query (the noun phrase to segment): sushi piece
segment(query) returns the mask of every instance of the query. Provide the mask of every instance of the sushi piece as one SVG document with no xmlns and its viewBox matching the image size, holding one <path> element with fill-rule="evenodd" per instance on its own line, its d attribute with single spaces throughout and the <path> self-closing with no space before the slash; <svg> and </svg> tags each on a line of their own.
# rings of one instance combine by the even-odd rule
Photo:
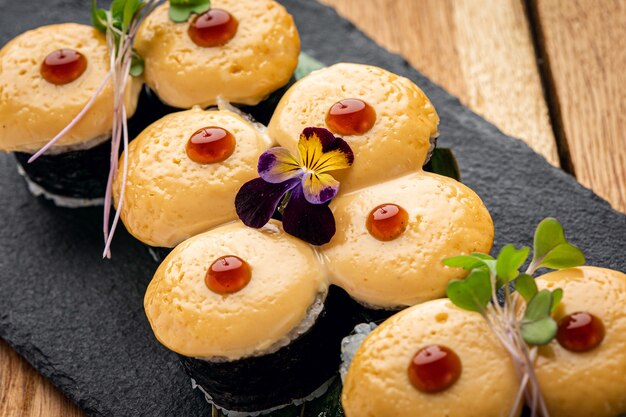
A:
<svg viewBox="0 0 626 417">
<path fill-rule="evenodd" d="M 28 159 L 66 127 L 81 111 L 97 91 L 109 71 L 109 53 L 104 35 L 92 27 L 73 23 L 66 23 L 41 27 L 24 33 L 13 39 L 0 50 L 0 89 L 2 96 L 0 103 L 0 151 L 15 153 L 20 170 L 34 193 L 51 199 L 58 205 L 74 207 L 101 203 L 105 191 L 109 170 L 113 99 L 113 88 L 111 83 L 106 84 L 85 116 L 43 156 L 31 164 L 27 163 Z M 134 114 L 142 83 L 141 78 L 133 78 L 126 87 L 124 99 L 129 118 Z"/>
<path fill-rule="evenodd" d="M 336 197 L 330 205 L 336 220 L 336 234 L 329 243 L 320 248 L 327 265 L 332 283 L 343 288 L 362 306 L 362 320 L 379 320 L 387 317 L 402 308 L 445 296 L 447 284 L 452 279 L 464 277 L 467 272 L 456 268 L 448 268 L 441 263 L 442 259 L 462 253 L 489 252 L 494 240 L 494 226 L 488 211 L 481 200 L 471 189 L 450 178 L 424 172 L 419 172 Z"/>
<path fill-rule="evenodd" d="M 167 104 L 179 108 L 189 108 L 198 105 L 204 108 L 217 104 L 217 98 L 238 104 L 255 105 L 288 82 L 297 66 L 300 47 L 299 36 L 293 19 L 281 5 L 272 0 L 213 0 L 211 9 L 199 15 L 191 15 L 186 22 L 176 23 L 170 18 L 168 2 L 158 8 L 148 17 L 138 32 L 135 47 L 145 61 L 145 77 L 147 85 Z"/>
<path fill-rule="evenodd" d="M 202 110 L 197 107 L 190 110 L 169 114 L 146 128 L 128 147 L 128 169 L 125 187 L 125 195 L 120 216 L 128 231 L 142 242 L 154 247 L 172 248 L 186 239 L 221 224 L 237 219 L 234 202 L 236 193 L 243 184 L 256 176 L 258 156 L 272 144 L 269 138 L 241 116 L 226 110 Z M 115 178 L 113 190 L 116 208 L 119 204 L 124 177 L 121 168 Z M 123 166 L 123 155 L 118 166 Z"/>
<path fill-rule="evenodd" d="M 345 193 L 373 184 L 402 176 L 421 169 L 426 162 L 438 133 L 439 118 L 434 107 L 424 93 L 412 81 L 376 67 L 350 63 L 341 63 L 313 72 L 292 86 L 280 101 L 268 127 L 269 134 L 279 145 L 288 149 L 295 155 L 299 134 L 306 127 L 324 127 L 346 140 L 354 153 L 354 165 L 348 170 L 338 172 L 335 177 L 341 184 L 341 192 Z"/>
<path fill-rule="evenodd" d="M 245 415 L 271 410 L 321 394 L 338 368 L 340 340 L 352 327 L 340 312 L 345 295 L 336 288 L 329 290 L 324 269 L 311 246 L 284 233 L 275 220 L 262 229 L 248 228 L 238 222 L 225 225 L 194 237 L 180 244 L 161 264 L 147 290 L 144 302 L 145 311 L 157 339 L 168 348 L 178 353 L 186 371 L 208 400 L 220 408 Z"/>
<path fill-rule="evenodd" d="M 535 279 L 539 289 L 561 288 L 564 296 L 559 307 L 553 315 L 558 324 L 557 337 L 547 345 L 539 347 L 535 368 L 535 372 L 551 417 L 614 417 L 626 413 L 626 310 L 626 275 L 622 272 L 596 267 L 579 267 L 549 273 Z"/>
<path fill-rule="evenodd" d="M 427 302 L 407 309 L 395 315 L 374 330 L 361 344 L 349 365 L 341 400 L 346 417 L 374 416 L 379 417 L 415 417 L 474 416 L 489 417 L 518 416 L 520 411 L 515 402 L 519 386 L 518 378 L 511 358 L 480 314 L 458 309 L 447 298 Z"/>
</svg>

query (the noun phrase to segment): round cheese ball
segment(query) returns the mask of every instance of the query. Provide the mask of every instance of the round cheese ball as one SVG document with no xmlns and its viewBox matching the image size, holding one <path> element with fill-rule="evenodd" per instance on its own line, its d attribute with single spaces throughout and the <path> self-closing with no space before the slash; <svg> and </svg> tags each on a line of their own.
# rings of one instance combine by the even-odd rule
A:
<svg viewBox="0 0 626 417">
<path fill-rule="evenodd" d="M 147 18 L 138 32 L 135 47 L 145 61 L 145 81 L 166 104 L 180 108 L 190 108 L 195 105 L 206 107 L 216 104 L 218 96 L 229 102 L 254 105 L 288 82 L 297 65 L 300 47 L 299 37 L 293 19 L 281 5 L 272 0 L 214 0 L 211 4 L 212 8 L 225 10 L 238 20 L 238 28 L 235 36 L 222 46 L 204 47 L 196 45 L 188 34 L 189 22 L 175 23 L 169 18 L 169 2 L 160 6 Z"/>
<path fill-rule="evenodd" d="M 563 288 L 563 300 L 553 317 L 558 321 L 567 315 L 579 312 L 591 313 L 602 321 L 606 334 L 600 345 L 586 352 L 574 352 L 563 348 L 556 339 L 540 348 L 535 368 L 537 377 L 550 415 L 554 417 L 614 417 L 626 413 L 626 274 L 609 269 L 593 267 L 578 267 L 549 273 L 536 279 L 539 289 Z"/>
<path fill-rule="evenodd" d="M 121 218 L 130 233 L 146 244 L 159 247 L 172 247 L 186 239 L 220 224 L 237 219 L 234 201 L 239 188 L 246 182 L 257 177 L 257 160 L 259 155 L 270 146 L 269 140 L 252 125 L 240 116 L 230 111 L 204 111 L 198 108 L 170 114 L 149 126 L 128 146 L 128 170 L 124 200 L 121 210 Z M 235 140 L 234 152 L 222 162 L 210 163 L 197 163 L 188 156 L 187 143 L 193 134 L 206 127 L 220 127 L 231 133 Z M 118 206 L 123 180 L 124 154 L 122 155 L 114 185 L 114 199 Z"/>
<path fill-rule="evenodd" d="M 376 113 L 376 121 L 370 130 L 360 135 L 339 135 L 347 141 L 354 153 L 354 165 L 348 170 L 338 171 L 332 175 L 341 182 L 341 192 L 347 192 L 369 185 L 404 175 L 421 169 L 426 160 L 433 139 L 437 136 L 439 118 L 432 104 L 423 92 L 411 81 L 380 68 L 352 63 L 341 63 L 312 73 L 292 86 L 280 101 L 268 127 L 270 136 L 281 145 L 296 154 L 299 135 L 305 127 L 326 127 L 326 117 L 329 110 L 334 104 L 343 99 L 359 99 L 370 105 Z"/>
<path fill-rule="evenodd" d="M 109 52 L 104 35 L 90 26 L 72 23 L 45 26 L 23 33 L 6 44 L 0 51 L 0 150 L 33 153 L 42 147 L 68 125 L 80 112 L 95 93 L 110 69 Z M 53 146 L 50 153 L 89 148 L 109 138 L 112 128 L 113 88 L 110 81 L 80 122 Z M 41 65 L 49 54 L 61 49 L 71 49 L 83 55 L 87 61 L 86 70 L 74 81 L 61 85 L 50 83 L 41 74 Z M 128 118 L 134 114 L 142 83 L 141 78 L 132 78 L 126 87 L 124 99 Z"/>
<path fill-rule="evenodd" d="M 327 288 L 324 272 L 313 249 L 305 243 L 284 233 L 277 222 L 273 221 L 263 229 L 250 229 L 237 221 L 194 237 L 181 244 L 166 258 L 157 271 L 146 292 L 144 303 L 146 313 L 157 339 L 169 349 L 188 357 L 207 358 L 219 357 L 234 360 L 262 353 L 280 341 L 305 320 L 309 308 Z M 211 291 L 205 283 L 205 277 L 210 266 L 218 257 L 233 255 L 247 262 L 251 270 L 251 278 L 248 284 L 238 292 L 224 295 Z"/>
<path fill-rule="evenodd" d="M 467 416 L 498 417 L 507 416 L 513 407 L 519 384 L 513 364 L 508 353 L 479 314 L 462 310 L 456 307 L 447 299 L 439 299 L 406 309 L 387 320 L 367 337 L 358 350 L 349 368 L 342 394 L 342 404 L 347 417 L 422 417 Z M 433 344 L 437 344 L 451 349 L 461 361 L 461 373 L 459 379 L 446 390 L 435 393 L 421 392 L 413 386 L 407 370 L 416 352 L 422 348 Z"/>
<path fill-rule="evenodd" d="M 494 226 L 488 211 L 481 200 L 472 190 L 453 179 L 425 172 L 419 172 L 335 198 L 330 206 L 335 216 L 338 231 L 329 243 L 321 247 L 329 269 L 332 282 L 342 287 L 357 301 L 375 308 L 397 308 L 445 296 L 447 284 L 451 279 L 463 277 L 468 273 L 458 268 L 450 268 L 442 265 L 442 260 L 448 257 L 475 252 L 488 253 L 492 246 L 494 235 Z M 405 230 L 397 238 L 387 241 L 378 240 L 367 230 L 366 221 L 372 209 L 385 204 L 396 204 L 408 213 L 408 223 Z"/>
</svg>

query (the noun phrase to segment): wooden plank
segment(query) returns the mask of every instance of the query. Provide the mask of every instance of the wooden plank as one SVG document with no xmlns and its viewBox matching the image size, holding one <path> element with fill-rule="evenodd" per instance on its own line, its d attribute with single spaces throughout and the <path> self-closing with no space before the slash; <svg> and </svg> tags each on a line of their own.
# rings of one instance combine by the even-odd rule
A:
<svg viewBox="0 0 626 417">
<path fill-rule="evenodd" d="M 84 413 L 61 393 L 49 382 L 38 373 L 0 338 L 0 362 L 1 366 L 0 375 L 0 416 L 17 417 L 83 417 Z"/>
<path fill-rule="evenodd" d="M 549 89 L 554 105 L 558 106 L 559 138 L 567 142 L 562 145 L 568 148 L 574 171 L 578 180 L 608 200 L 616 209 L 626 212 L 626 50 L 623 43 L 626 38 L 626 0 L 570 0 L 566 2 L 558 0 L 533 0 L 531 4 L 536 19 L 539 24 L 539 32 L 549 74 Z"/>
<path fill-rule="evenodd" d="M 506 133 L 522 139 L 554 165 L 559 164 L 556 145 L 536 61 L 532 39 L 522 0 L 320 0 L 337 9 L 340 14 L 352 21 L 362 30 L 386 48 L 400 53 L 415 67 L 462 100 L 468 106 L 495 124 Z"/>
</svg>

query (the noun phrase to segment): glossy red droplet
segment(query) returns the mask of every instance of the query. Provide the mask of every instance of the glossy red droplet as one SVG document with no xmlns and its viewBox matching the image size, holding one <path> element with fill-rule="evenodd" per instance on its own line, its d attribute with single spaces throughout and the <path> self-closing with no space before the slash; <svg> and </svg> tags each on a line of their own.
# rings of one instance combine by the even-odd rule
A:
<svg viewBox="0 0 626 417">
<path fill-rule="evenodd" d="M 408 224 L 408 212 L 396 204 L 389 203 L 377 206 L 370 212 L 366 221 L 366 227 L 370 234 L 377 239 L 383 241 L 389 241 L 397 238 L 404 232 Z"/>
<path fill-rule="evenodd" d="M 238 20 L 228 12 L 221 9 L 211 9 L 203 14 L 195 16 L 189 25 L 188 34 L 193 42 L 197 45 L 203 47 L 213 47 L 223 45 L 232 39 L 236 35 L 238 27 Z"/>
<path fill-rule="evenodd" d="M 461 375 L 462 369 L 461 361 L 454 351 L 444 346 L 434 344 L 422 348 L 416 353 L 411 362 L 408 369 L 408 374 L 411 384 L 420 391 L 428 393 L 433 393 L 442 391 L 453 385 Z"/>
<path fill-rule="evenodd" d="M 196 131 L 190 138 L 187 143 L 186 150 L 188 157 L 195 162 L 203 164 L 207 164 L 221 162 L 225 160 L 232 155 L 235 149 L 236 143 L 234 136 L 228 131 L 220 127 L 206 127 Z"/>
<path fill-rule="evenodd" d="M 604 338 L 605 332 L 604 326 L 602 322 L 598 317 L 586 312 L 577 312 L 566 316 L 561 319 L 558 324 L 557 341 L 565 349 L 575 352 L 585 352 L 593 349 L 599 345 Z"/>
<path fill-rule="evenodd" d="M 67 84 L 79 78 L 85 71 L 87 67 L 87 58 L 79 52 L 71 49 L 60 49 L 48 54 L 41 65 L 40 72 L 43 78 L 50 83 L 57 85 Z"/>
<path fill-rule="evenodd" d="M 358 99 L 343 99 L 334 104 L 329 110 L 326 117 L 326 123 L 329 129 L 333 132 L 340 135 L 357 135 L 364 134 L 372 128 L 376 121 L 376 112 L 371 106 L 362 100 Z"/>
<path fill-rule="evenodd" d="M 251 280 L 251 269 L 248 264 L 237 256 L 230 255 L 221 257 L 214 261 L 208 269 L 205 279 L 205 283 L 210 290 L 219 294 L 228 294 L 237 292 L 244 288 Z"/>
</svg>

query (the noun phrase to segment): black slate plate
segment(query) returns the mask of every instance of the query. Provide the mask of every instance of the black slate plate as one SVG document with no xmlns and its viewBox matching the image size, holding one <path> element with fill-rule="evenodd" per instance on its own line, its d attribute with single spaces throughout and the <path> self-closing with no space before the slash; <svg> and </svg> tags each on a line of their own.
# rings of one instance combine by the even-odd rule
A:
<svg viewBox="0 0 626 417">
<path fill-rule="evenodd" d="M 193 391 L 174 354 L 161 347 L 153 337 L 142 309 L 143 294 L 156 266 L 144 247 L 123 231 L 116 236 L 112 261 L 99 260 L 102 246 L 100 209 L 69 210 L 57 208 L 30 196 L 16 171 L 13 157 L 1 155 L 0 163 L 0 335 L 41 372 L 92 416 L 193 416 L 210 415 L 210 410 L 199 395 Z M 403 59 L 380 48 L 332 10 L 310 0 L 282 0 L 296 19 L 302 37 L 303 51 L 327 64 L 348 61 L 377 65 L 406 76 L 417 82 L 433 101 L 441 117 L 441 145 L 455 149 L 465 182 L 481 196 L 492 213 L 496 227 L 496 250 L 505 243 L 531 244 L 533 227 L 545 216 L 556 216 L 564 225 L 570 240 L 585 251 L 589 264 L 626 270 L 626 216 L 612 210 L 608 204 L 561 171 L 552 167 L 520 141 L 511 138 L 461 105 L 458 101 L 416 71 Z M 44 24 L 68 21 L 88 22 L 88 3 L 84 0 L 49 0 L 45 2 L 0 0 L 0 45 L 25 30 Z"/>
</svg>

